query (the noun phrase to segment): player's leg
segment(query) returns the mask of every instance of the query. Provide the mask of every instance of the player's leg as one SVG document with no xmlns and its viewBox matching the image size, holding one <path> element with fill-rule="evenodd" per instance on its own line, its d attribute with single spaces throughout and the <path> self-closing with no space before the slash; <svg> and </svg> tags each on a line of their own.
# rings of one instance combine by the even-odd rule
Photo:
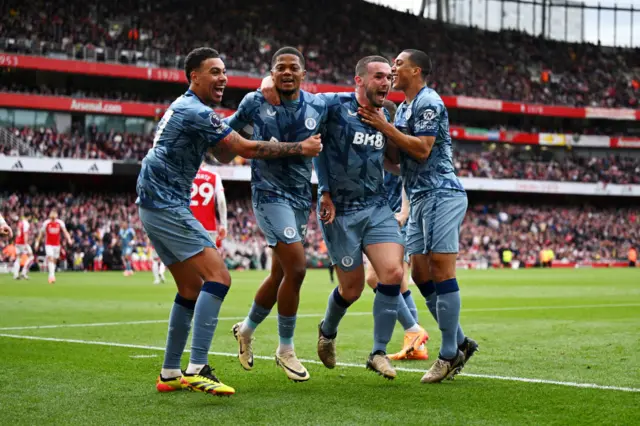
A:
<svg viewBox="0 0 640 426">
<path fill-rule="evenodd" d="M 318 327 L 318 339 L 317 350 L 319 358 L 327 368 L 334 368 L 336 364 L 336 341 L 339 324 L 350 306 L 359 299 L 364 288 L 364 268 L 361 262 L 358 266 L 354 264 L 358 261 L 354 260 L 346 262 L 354 262 L 349 267 L 337 266 L 336 271 L 338 282 L 338 286 L 330 293 L 324 318 L 320 323 Z"/>
<path fill-rule="evenodd" d="M 280 284 L 284 276 L 284 273 L 276 254 L 274 253 L 272 257 L 272 262 L 270 274 L 264 280 L 257 292 L 250 310 L 246 318 L 242 322 L 235 324 L 232 328 L 233 334 L 239 344 L 238 355 L 239 361 L 244 369 L 249 370 L 253 369 L 253 354 L 252 350 L 253 334 L 256 329 L 263 320 L 267 318 L 277 300 L 278 290 Z"/>
<path fill-rule="evenodd" d="M 424 220 L 429 221 L 429 226 L 424 228 L 431 230 L 425 238 L 425 249 L 431 251 L 430 262 L 430 272 L 435 286 L 437 319 L 442 336 L 442 341 L 438 359 L 427 373 L 423 376 L 422 381 L 428 383 L 439 382 L 447 378 L 451 378 L 461 370 L 465 362 L 465 349 L 468 345 L 469 358 L 477 349 L 477 344 L 472 340 L 465 337 L 459 322 L 461 302 L 458 284 L 456 277 L 456 262 L 459 245 L 459 232 L 467 207 L 467 197 L 447 197 L 445 198 L 431 197 L 426 201 L 429 208 L 424 209 L 432 213 Z"/>
<path fill-rule="evenodd" d="M 282 367 L 289 378 L 296 381 L 304 381 L 309 379 L 308 371 L 297 359 L 295 355 L 293 340 L 297 317 L 300 290 L 306 273 L 306 259 L 303 245 L 300 241 L 290 244 L 278 243 L 274 249 L 274 251 L 279 259 L 284 275 L 278 291 L 278 325 L 279 345 L 276 352 L 276 362 Z"/>
<path fill-rule="evenodd" d="M 235 390 L 221 383 L 213 373 L 208 362 L 208 354 L 217 324 L 220 309 L 231 283 L 231 277 L 221 257 L 213 247 L 213 243 L 202 226 L 193 216 L 188 208 L 179 207 L 165 210 L 156 210 L 140 208 L 140 217 L 147 233 L 163 262 L 172 268 L 175 263 L 184 263 L 185 268 L 195 271 L 203 283 L 200 289 L 194 288 L 195 282 L 190 280 L 182 282 L 183 276 L 179 274 L 174 276 L 179 289 L 183 293 L 189 289 L 189 297 L 197 296 L 194 308 L 191 352 L 188 366 L 183 375 L 181 382 L 192 390 L 219 395 L 233 394 Z"/>
<path fill-rule="evenodd" d="M 181 358 L 185 348 L 191 328 L 197 298 L 203 283 L 202 278 L 194 269 L 187 267 L 184 262 L 176 262 L 169 266 L 170 272 L 174 278 L 178 288 L 170 314 L 165 352 L 161 373 L 157 380 L 156 385 L 157 390 L 161 392 L 168 392 L 183 389 L 181 381 L 183 374 L 181 367 Z M 164 258 L 172 256 L 167 253 Z"/>
<path fill-rule="evenodd" d="M 379 280 L 377 274 L 370 261 L 365 261 L 366 266 L 365 269 L 365 281 L 368 286 L 374 291 L 375 294 L 377 286 Z"/>
<path fill-rule="evenodd" d="M 160 273 L 159 271 L 160 267 L 160 263 L 158 259 L 152 258 L 152 271 L 154 278 L 154 283 L 155 285 L 160 284 Z"/>
<path fill-rule="evenodd" d="M 360 296 L 364 288 L 364 272 L 361 239 L 364 227 L 356 214 L 344 215 L 338 214 L 332 224 L 326 225 L 319 220 L 319 224 L 332 262 L 335 266 L 338 279 L 338 285 L 329 296 L 325 315 L 318 327 L 318 340 L 317 349 L 319 358 L 327 368 L 334 368 L 336 364 L 336 339 L 339 325 L 347 310 Z"/>
<path fill-rule="evenodd" d="M 388 343 L 391 339 L 395 323 L 398 318 L 398 309 L 400 305 L 400 290 L 403 273 L 402 264 L 402 257 L 403 249 L 401 244 L 384 242 L 366 245 L 365 251 L 373 268 L 377 271 L 379 280 L 377 284 L 373 305 L 374 329 L 374 344 L 367 363 L 367 368 L 377 372 L 387 378 L 392 379 L 397 375 L 386 355 Z"/>
<path fill-rule="evenodd" d="M 28 256 L 22 269 L 22 276 L 23 278 L 28 280 L 29 279 L 28 274 L 29 271 L 34 259 L 33 250 L 32 252 L 31 246 L 27 246 L 28 250 L 27 255 Z"/>
<path fill-rule="evenodd" d="M 404 329 L 414 334 L 414 345 L 416 349 L 429 337 L 426 333 L 415 321 L 401 295 L 401 289 L 404 276 L 404 240 L 390 207 L 386 206 L 382 208 L 368 209 L 365 213 L 369 219 L 363 241 L 365 252 L 379 279 L 373 305 L 374 319 L 374 347 L 369 361 L 368 366 L 379 367 L 374 369 L 387 377 L 395 377 L 395 371 L 391 374 L 385 374 L 384 368 L 391 367 L 386 356 L 386 347 L 392 335 L 396 319 L 400 320 Z"/>
<path fill-rule="evenodd" d="M 423 327 L 419 325 L 418 316 L 418 311 L 412 293 L 409 289 L 409 278 L 411 274 L 409 269 L 408 256 L 404 256 L 403 267 L 404 273 L 401 288 L 401 297 L 398 309 L 398 319 L 405 331 L 402 348 L 399 352 L 389 355 L 390 360 L 426 360 L 429 358 L 427 349 L 425 343 L 429 336 L 427 332 Z"/>
<path fill-rule="evenodd" d="M 13 274 L 13 278 L 17 280 L 20 279 L 20 266 L 21 268 L 20 262 L 22 257 L 23 251 L 23 246 L 21 245 L 16 245 L 16 257 L 12 270 Z"/>
<path fill-rule="evenodd" d="M 55 256 L 54 255 L 54 251 L 55 247 L 50 245 L 45 245 L 45 252 L 47 265 L 48 275 L 48 283 L 54 283 L 56 279 L 55 280 L 55 275 L 56 261 L 54 260 Z"/>
<path fill-rule="evenodd" d="M 330 278 L 330 283 L 333 284 L 334 284 L 334 272 L 335 266 L 330 262 L 329 266 L 328 267 Z"/>
</svg>

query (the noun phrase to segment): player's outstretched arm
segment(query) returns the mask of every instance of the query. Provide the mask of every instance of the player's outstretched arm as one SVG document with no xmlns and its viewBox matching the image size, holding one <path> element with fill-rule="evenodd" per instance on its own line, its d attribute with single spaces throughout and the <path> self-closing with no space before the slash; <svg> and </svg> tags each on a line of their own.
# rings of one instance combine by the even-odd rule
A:
<svg viewBox="0 0 640 426">
<path fill-rule="evenodd" d="M 224 160 L 228 155 L 238 155 L 247 158 L 254 158 L 267 159 L 291 156 L 297 156 L 316 157 L 322 150 L 321 136 L 316 134 L 301 142 L 289 143 L 266 141 L 255 141 L 246 139 L 234 131 L 219 142 L 214 151 L 215 157 L 222 156 Z"/>
<path fill-rule="evenodd" d="M 393 124 L 389 123 L 383 115 L 378 111 L 362 107 L 357 111 L 361 117 L 363 122 L 372 126 L 383 133 L 389 139 L 399 148 L 418 161 L 422 162 L 426 161 L 430 154 L 435 140 L 435 136 L 415 136 L 407 135 L 398 130 Z"/>
<path fill-rule="evenodd" d="M 0 215 L 0 235 L 7 235 L 11 238 L 13 236 L 13 232 L 11 228 L 6 222 L 2 215 Z"/>
</svg>

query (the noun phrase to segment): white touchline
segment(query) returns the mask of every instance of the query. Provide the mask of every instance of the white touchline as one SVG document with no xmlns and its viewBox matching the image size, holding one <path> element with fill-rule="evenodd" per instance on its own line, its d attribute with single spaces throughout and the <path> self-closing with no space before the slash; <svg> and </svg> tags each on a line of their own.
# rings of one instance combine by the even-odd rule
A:
<svg viewBox="0 0 640 426">
<path fill-rule="evenodd" d="M 628 303 L 626 304 L 606 304 L 584 305 L 556 306 L 530 306 L 508 307 L 486 308 L 478 308 L 462 309 L 461 314 L 463 317 L 466 312 L 487 312 L 510 311 L 548 310 L 559 309 L 576 309 L 599 308 L 630 307 L 639 307 L 640 303 Z M 28 326 L 0 327 L 0 331 L 11 331 L 66 328 L 89 327 L 153 324 L 168 323 L 167 319 L 159 320 L 147 320 L 133 321 L 113 322 L 91 323 L 42 325 Z M 297 318 L 320 318 L 324 317 L 324 313 L 314 313 L 310 314 L 298 314 Z M 220 321 L 237 321 L 245 319 L 245 316 L 234 316 L 232 317 L 221 317 L 217 319 Z M 371 316 L 372 312 L 348 312 L 346 316 Z M 266 319 L 276 319 L 277 315 L 271 315 Z"/>
<path fill-rule="evenodd" d="M 586 383 L 581 383 L 517 377 L 488 375 L 482 374 L 461 373 L 461 376 L 488 379 L 543 384 L 547 384 L 570 387 L 604 390 L 611 390 L 627 392 L 640 392 L 640 388 L 621 387 L 601 385 Z M 49 337 L 31 336 L 7 334 L 0 334 L 1 337 L 28 340 L 58 342 L 61 343 L 71 343 L 102 346 L 127 348 L 160 351 L 164 352 L 165 348 L 154 346 L 109 342 L 56 338 Z M 425 370 L 399 367 L 395 367 L 397 371 L 410 372 L 414 372 L 423 374 Z M 364 368 L 364 365 L 352 363 L 342 363 L 338 362 L 337 365 L 342 367 L 359 368 Z M 219 356 L 230 357 L 235 357 L 238 355 L 233 353 L 217 352 L 212 351 L 208 354 Z M 269 356 L 254 355 L 254 359 L 260 359 L 273 361 L 273 357 Z M 322 364 L 321 361 L 300 359 L 301 362 L 311 364 Z M 188 349 L 184 352 L 190 352 Z"/>
<path fill-rule="evenodd" d="M 145 354 L 142 354 L 138 355 L 130 355 L 130 358 L 136 358 L 134 359 L 143 358 L 155 358 L 159 355 L 154 354 L 150 354 L 144 355 Z"/>
</svg>

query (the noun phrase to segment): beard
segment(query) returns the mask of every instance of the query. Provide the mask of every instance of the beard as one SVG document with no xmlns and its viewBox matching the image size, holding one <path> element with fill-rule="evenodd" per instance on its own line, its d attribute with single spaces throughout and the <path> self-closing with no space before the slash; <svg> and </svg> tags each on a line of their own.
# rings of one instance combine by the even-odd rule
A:
<svg viewBox="0 0 640 426">
<path fill-rule="evenodd" d="M 376 99 L 378 94 L 378 90 L 374 88 L 367 88 L 366 92 L 366 96 L 368 100 L 371 105 L 377 108 L 379 108 L 383 106 L 383 102 L 384 100 L 381 102 Z"/>
</svg>

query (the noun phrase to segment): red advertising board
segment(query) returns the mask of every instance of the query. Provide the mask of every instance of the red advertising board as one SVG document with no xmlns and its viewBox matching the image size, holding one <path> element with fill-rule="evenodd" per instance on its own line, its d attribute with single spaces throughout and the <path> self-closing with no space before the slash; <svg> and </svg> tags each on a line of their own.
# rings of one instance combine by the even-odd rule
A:
<svg viewBox="0 0 640 426">
<path fill-rule="evenodd" d="M 0 53 L 0 67 L 7 67 L 57 72 L 132 79 L 137 79 L 187 84 L 186 78 L 181 70 L 94 62 Z M 614 120 L 640 120 L 640 110 L 604 108 L 590 108 L 533 104 L 462 96 L 443 96 L 443 101 L 448 108 L 470 109 L 518 114 L 578 118 L 596 118 Z M 254 77 L 229 75 L 228 87 L 239 88 L 250 90 L 258 88 L 261 80 Z M 303 88 L 314 93 L 351 91 L 354 87 L 341 85 L 306 83 Z M 400 102 L 405 98 L 401 92 L 391 92 L 388 98 L 395 102 Z"/>
</svg>

